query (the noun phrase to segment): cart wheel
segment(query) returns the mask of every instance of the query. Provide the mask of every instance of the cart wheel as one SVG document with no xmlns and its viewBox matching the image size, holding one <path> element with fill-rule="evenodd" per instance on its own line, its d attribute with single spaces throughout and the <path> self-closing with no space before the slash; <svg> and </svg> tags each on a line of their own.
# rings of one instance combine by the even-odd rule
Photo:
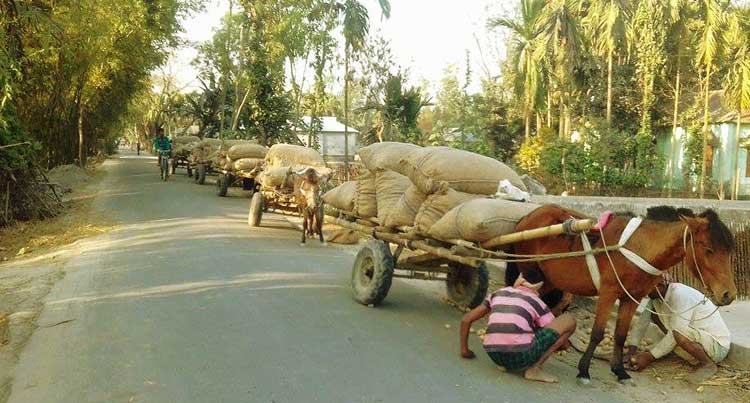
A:
<svg viewBox="0 0 750 403">
<path fill-rule="evenodd" d="M 216 182 L 217 186 L 217 195 L 220 197 L 225 197 L 227 194 L 229 183 L 230 180 L 229 175 L 221 174 L 218 177 Z"/>
<path fill-rule="evenodd" d="M 255 193 L 252 197 L 250 204 L 249 212 L 248 217 L 248 222 L 249 226 L 254 227 L 259 227 L 261 222 L 263 211 L 263 205 L 264 205 L 262 193 Z"/>
<path fill-rule="evenodd" d="M 191 168 L 190 165 L 187 165 L 186 169 L 187 171 L 187 176 L 189 177 L 193 177 L 193 173 Z"/>
<path fill-rule="evenodd" d="M 197 183 L 201 185 L 205 184 L 206 172 L 206 167 L 203 163 L 198 165 L 197 179 Z"/>
<path fill-rule="evenodd" d="M 355 260 L 352 271 L 351 284 L 355 300 L 365 305 L 379 305 L 386 297 L 391 286 L 394 269 L 394 262 L 392 254 L 387 243 L 379 241 L 371 240 L 366 243 L 358 253 Z"/>
<path fill-rule="evenodd" d="M 469 266 L 451 262 L 449 266 L 451 270 L 448 272 L 446 286 L 448 297 L 457 304 L 462 307 L 473 308 L 481 304 L 486 296 L 488 285 L 488 271 L 484 261 L 476 268 Z"/>
<path fill-rule="evenodd" d="M 171 164 L 171 174 L 175 175 L 177 165 L 177 161 L 174 159 L 172 159 L 170 160 Z"/>
</svg>

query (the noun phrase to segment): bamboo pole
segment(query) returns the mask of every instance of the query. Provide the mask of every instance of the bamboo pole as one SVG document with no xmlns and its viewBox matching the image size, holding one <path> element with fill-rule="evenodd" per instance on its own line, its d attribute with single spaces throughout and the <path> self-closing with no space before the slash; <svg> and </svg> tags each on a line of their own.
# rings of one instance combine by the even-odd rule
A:
<svg viewBox="0 0 750 403">
<path fill-rule="evenodd" d="M 499 236 L 484 242 L 480 245 L 484 248 L 488 249 L 517 242 L 558 235 L 565 233 L 565 228 L 564 224 L 558 224 L 550 226 L 544 227 Z M 571 230 L 578 232 L 586 231 L 592 228 L 596 222 L 592 219 L 583 219 L 581 220 L 574 220 L 571 226 Z"/>
</svg>

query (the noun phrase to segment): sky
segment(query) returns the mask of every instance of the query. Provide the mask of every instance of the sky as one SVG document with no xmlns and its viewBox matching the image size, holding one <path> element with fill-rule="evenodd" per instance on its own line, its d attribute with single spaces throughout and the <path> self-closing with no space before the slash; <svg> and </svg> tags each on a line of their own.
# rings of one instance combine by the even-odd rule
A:
<svg viewBox="0 0 750 403">
<path fill-rule="evenodd" d="M 469 88 L 470 92 L 479 91 L 479 79 L 488 74 L 499 75 L 499 59 L 505 57 L 504 32 L 488 32 L 486 25 L 488 18 L 512 14 L 514 2 L 491 0 L 391 0 L 391 19 L 382 18 L 377 0 L 361 0 L 370 10 L 371 33 L 380 35 L 389 40 L 397 63 L 402 66 L 408 68 L 410 81 L 415 85 L 427 80 L 431 91 L 435 90 L 448 64 L 456 64 L 463 72 L 467 49 L 471 57 L 472 82 Z M 206 10 L 190 17 L 184 24 L 185 30 L 182 38 L 192 43 L 209 40 L 224 14 L 228 11 L 228 0 L 208 0 Z M 187 46 L 176 51 L 165 69 L 178 77 L 178 81 L 187 89 L 196 87 L 196 70 L 189 64 L 198 54 L 193 47 Z"/>
</svg>

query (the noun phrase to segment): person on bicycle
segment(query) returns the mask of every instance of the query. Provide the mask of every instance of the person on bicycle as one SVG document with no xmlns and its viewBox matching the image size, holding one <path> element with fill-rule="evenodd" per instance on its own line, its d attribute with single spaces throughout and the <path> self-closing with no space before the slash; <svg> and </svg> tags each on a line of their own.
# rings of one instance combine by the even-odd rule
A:
<svg viewBox="0 0 750 403">
<path fill-rule="evenodd" d="M 157 135 L 154 139 L 153 145 L 156 152 L 159 153 L 163 150 L 163 151 L 168 152 L 171 156 L 171 148 L 172 148 L 170 139 L 164 135 L 164 129 L 160 126 L 157 130 Z"/>
</svg>

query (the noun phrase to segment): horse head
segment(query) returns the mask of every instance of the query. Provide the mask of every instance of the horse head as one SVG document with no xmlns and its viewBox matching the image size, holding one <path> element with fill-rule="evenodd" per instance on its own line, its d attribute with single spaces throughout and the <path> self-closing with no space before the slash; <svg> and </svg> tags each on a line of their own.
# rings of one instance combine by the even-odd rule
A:
<svg viewBox="0 0 750 403">
<path fill-rule="evenodd" d="M 718 306 L 729 305 L 737 297 L 737 288 L 735 284 L 731 261 L 731 255 L 735 246 L 735 240 L 729 228 L 722 222 L 714 211 L 710 209 L 697 216 L 680 211 L 680 219 L 688 225 L 685 238 L 685 259 L 690 269 L 697 278 L 702 280 L 707 288 L 709 298 Z"/>
<path fill-rule="evenodd" d="M 315 210 L 322 204 L 321 185 L 325 181 L 325 176 L 320 175 L 314 168 L 307 167 L 292 172 L 295 178 L 294 182 L 295 192 L 299 194 L 304 200 L 305 207 L 311 210 Z"/>
</svg>

